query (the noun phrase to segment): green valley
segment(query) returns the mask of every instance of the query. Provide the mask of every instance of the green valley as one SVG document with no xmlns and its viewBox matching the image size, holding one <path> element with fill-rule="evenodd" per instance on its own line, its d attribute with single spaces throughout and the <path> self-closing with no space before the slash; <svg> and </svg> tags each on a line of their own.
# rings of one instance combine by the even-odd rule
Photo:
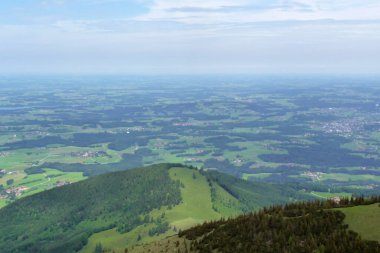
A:
<svg viewBox="0 0 380 253">
<path fill-rule="evenodd" d="M 247 76 L 243 78 L 234 76 L 190 78 L 185 76 L 128 78 L 120 77 L 101 77 L 96 81 L 88 77 L 27 78 L 0 79 L 0 208 L 26 196 L 105 173 L 141 167 L 159 163 L 179 163 L 209 170 L 217 170 L 249 181 L 273 184 L 289 184 L 301 194 L 322 198 L 380 194 L 380 159 L 379 86 L 374 78 L 353 79 L 346 77 L 284 77 Z M 284 83 L 281 89 L 276 83 Z M 18 85 L 9 84 L 15 81 Z"/>
<path fill-rule="evenodd" d="M 0 0 L 0 253 L 380 253 L 380 0 L 350 1 L 304 0 L 63 0 Z"/>
</svg>

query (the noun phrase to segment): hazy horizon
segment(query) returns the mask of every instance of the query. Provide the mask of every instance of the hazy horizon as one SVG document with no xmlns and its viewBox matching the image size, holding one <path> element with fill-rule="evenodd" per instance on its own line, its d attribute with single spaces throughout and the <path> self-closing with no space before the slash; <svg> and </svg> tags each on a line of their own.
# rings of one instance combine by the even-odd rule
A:
<svg viewBox="0 0 380 253">
<path fill-rule="evenodd" d="M 237 89 L 247 87 L 265 87 L 277 89 L 296 87 L 301 87 L 306 89 L 314 87 L 347 86 L 350 87 L 375 87 L 380 85 L 380 74 L 274 74 L 260 74 L 202 74 L 182 75 L 164 74 L 156 75 L 152 74 L 140 75 L 106 74 L 34 74 L 28 75 L 24 74 L 0 75 L 0 89 L 4 90 L 13 89 L 59 88 L 110 89 L 115 89 L 144 88 L 148 90 L 170 88 L 179 89 L 189 87 L 202 88 L 216 88 L 221 89 L 233 87 Z"/>
</svg>

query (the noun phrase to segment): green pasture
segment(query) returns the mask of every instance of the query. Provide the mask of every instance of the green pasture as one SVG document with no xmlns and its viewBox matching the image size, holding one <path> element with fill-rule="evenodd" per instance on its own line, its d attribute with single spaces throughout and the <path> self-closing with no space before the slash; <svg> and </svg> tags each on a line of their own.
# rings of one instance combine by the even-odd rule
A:
<svg viewBox="0 0 380 253">
<path fill-rule="evenodd" d="M 46 148 L 26 149 L 22 149 L 14 151 L 9 151 L 9 155 L 4 157 L 0 157 L 0 168 L 5 169 L 8 171 L 23 170 L 34 165 L 39 165 L 45 162 L 75 163 L 85 163 L 89 164 L 94 163 L 111 163 L 120 161 L 121 157 L 118 152 L 107 149 L 105 145 L 97 147 L 84 147 L 62 146 Z M 105 156 L 93 157 L 88 157 L 76 156 L 75 153 L 79 153 L 88 152 L 106 151 L 110 157 Z"/>
<path fill-rule="evenodd" d="M 334 180 L 348 182 L 348 181 L 352 181 L 371 180 L 380 182 L 380 176 L 379 176 L 364 174 L 365 172 L 364 170 L 362 175 L 355 175 L 339 173 L 330 173 L 322 174 L 321 176 L 321 180 L 330 180 L 328 179 Z"/>
<path fill-rule="evenodd" d="M 274 173 L 261 173 L 251 174 L 245 173 L 242 175 L 242 179 L 246 180 L 253 179 L 263 179 L 268 177 L 272 175 Z"/>
<path fill-rule="evenodd" d="M 235 142 L 230 145 L 235 145 L 241 148 L 244 148 L 244 150 L 238 151 L 230 151 L 228 150 L 224 151 L 224 157 L 232 161 L 239 157 L 245 161 L 257 163 L 252 167 L 258 167 L 262 166 L 275 167 L 280 164 L 275 163 L 265 162 L 260 159 L 259 156 L 265 154 L 287 154 L 287 150 L 280 150 L 271 148 L 273 145 L 279 143 L 274 141 L 257 141 L 253 142 Z"/>
<path fill-rule="evenodd" d="M 349 226 L 350 229 L 360 234 L 363 239 L 372 240 L 376 240 L 380 242 L 380 207 L 378 203 L 376 204 L 368 205 L 337 209 L 343 212 L 346 216 L 345 221 Z"/>
<path fill-rule="evenodd" d="M 351 197 L 352 195 L 351 193 L 343 192 L 333 193 L 327 192 L 323 192 L 313 191 L 312 190 L 311 195 L 318 197 L 322 199 L 327 199 L 335 197 Z"/>
</svg>

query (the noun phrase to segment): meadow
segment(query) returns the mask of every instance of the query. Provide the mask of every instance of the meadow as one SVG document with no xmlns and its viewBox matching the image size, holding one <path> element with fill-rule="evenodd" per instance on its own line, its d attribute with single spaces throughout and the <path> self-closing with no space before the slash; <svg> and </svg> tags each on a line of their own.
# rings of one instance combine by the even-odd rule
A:
<svg viewBox="0 0 380 253">
<path fill-rule="evenodd" d="M 356 206 L 348 208 L 339 209 L 346 215 L 345 219 L 345 223 L 349 225 L 349 228 L 358 233 L 359 233 L 362 238 L 368 240 L 380 241 L 380 226 L 379 228 L 380 220 L 380 203 L 370 205 L 362 206 Z"/>
</svg>

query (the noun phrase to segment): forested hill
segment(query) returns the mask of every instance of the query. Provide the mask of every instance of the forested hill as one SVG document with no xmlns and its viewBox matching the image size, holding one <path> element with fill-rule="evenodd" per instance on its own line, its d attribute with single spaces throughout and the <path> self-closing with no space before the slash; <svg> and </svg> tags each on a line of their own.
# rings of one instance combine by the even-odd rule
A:
<svg viewBox="0 0 380 253">
<path fill-rule="evenodd" d="M 89 235 L 94 232 L 117 226 L 121 230 L 128 230 L 140 223 L 139 215 L 160 207 L 164 205 L 174 205 L 180 203 L 181 199 L 179 182 L 172 181 L 166 171 L 172 166 L 165 164 L 123 172 L 113 173 L 91 178 L 81 182 L 47 191 L 19 200 L 0 210 L 0 247 L 3 252 L 72 252 L 81 248 L 86 242 Z"/>
<path fill-rule="evenodd" d="M 284 253 L 302 252 L 307 253 L 343 253 L 357 252 L 366 253 L 376 253 L 380 251 L 378 223 L 380 219 L 380 196 L 369 199 L 358 198 L 354 200 L 345 199 L 338 204 L 332 201 L 325 201 L 303 202 L 265 208 L 259 212 L 243 215 L 233 219 L 224 219 L 214 222 L 208 222 L 204 224 L 179 233 L 177 240 L 175 252 L 214 252 L 269 253 L 273 252 Z M 357 226 L 350 218 L 353 212 L 359 217 L 362 226 Z M 372 210 L 369 216 L 366 210 Z M 372 240 L 366 240 L 362 238 L 372 238 Z M 375 233 L 375 237 L 369 236 Z"/>
<path fill-rule="evenodd" d="M 177 230 L 184 229 L 207 220 L 214 220 L 258 209 L 262 207 L 276 203 L 283 203 L 293 199 L 301 199 L 305 197 L 288 187 L 270 185 L 262 183 L 251 183 L 215 172 L 200 171 L 177 164 L 161 164 L 152 166 L 96 176 L 84 181 L 42 192 L 19 200 L 0 210 L 0 248 L 2 253 L 33 252 L 41 253 L 46 252 L 76 252 L 82 249 L 83 252 L 93 252 L 96 247 L 92 244 L 103 243 L 103 235 L 111 233 L 116 237 L 121 238 L 124 243 L 116 246 L 123 249 L 127 246 L 151 238 L 175 234 Z M 110 242 L 109 248 L 115 246 L 115 242 Z"/>
<path fill-rule="evenodd" d="M 129 247 L 124 251 L 131 253 L 159 252 L 172 253 L 209 253 L 213 252 L 226 253 L 296 253 L 380 253 L 380 229 L 378 225 L 380 221 L 380 197 L 364 198 L 359 197 L 355 199 L 343 199 L 338 203 L 332 200 L 326 201 L 296 202 L 284 205 L 277 205 L 261 209 L 260 211 L 242 215 L 234 218 L 208 222 L 183 231 L 176 235 L 154 243 Z"/>
</svg>

